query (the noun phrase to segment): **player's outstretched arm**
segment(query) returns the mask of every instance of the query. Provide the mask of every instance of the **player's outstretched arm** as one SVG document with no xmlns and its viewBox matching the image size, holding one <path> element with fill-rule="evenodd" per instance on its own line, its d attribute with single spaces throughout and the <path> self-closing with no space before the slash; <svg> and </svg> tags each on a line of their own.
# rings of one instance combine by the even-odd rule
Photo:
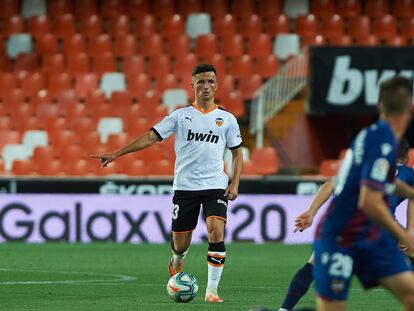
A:
<svg viewBox="0 0 414 311">
<path fill-rule="evenodd" d="M 358 207 L 370 218 L 387 230 L 402 244 L 407 246 L 408 248 L 407 254 L 410 256 L 414 256 L 414 238 L 408 234 L 408 232 L 399 225 L 392 216 L 384 202 L 382 192 L 363 185 L 360 190 L 360 194 L 358 203 Z"/>
<path fill-rule="evenodd" d="M 408 184 L 401 180 L 397 178 L 395 181 L 395 186 L 396 186 L 395 190 L 395 194 L 401 197 L 410 199 L 414 199 L 414 188 L 412 187 Z"/>
<path fill-rule="evenodd" d="M 333 192 L 333 183 L 332 179 L 325 182 L 319 189 L 312 201 L 307 211 L 298 216 L 295 220 L 295 227 L 294 232 L 300 231 L 300 233 L 312 225 L 314 217 L 318 211 L 329 198 Z"/>
<path fill-rule="evenodd" d="M 91 155 L 91 157 L 100 159 L 102 167 L 106 167 L 106 166 L 117 158 L 121 156 L 129 153 L 138 151 L 146 148 L 150 146 L 159 140 L 157 136 L 154 131 L 150 130 L 142 135 L 132 142 L 117 150 L 113 152 L 97 155 Z"/>
<path fill-rule="evenodd" d="M 233 162 L 233 174 L 231 182 L 227 188 L 224 195 L 225 196 L 230 200 L 234 200 L 237 198 L 238 194 L 238 190 L 240 179 L 243 164 L 243 160 L 242 149 L 240 148 L 236 148 L 238 149 L 231 150 L 232 154 Z"/>
</svg>

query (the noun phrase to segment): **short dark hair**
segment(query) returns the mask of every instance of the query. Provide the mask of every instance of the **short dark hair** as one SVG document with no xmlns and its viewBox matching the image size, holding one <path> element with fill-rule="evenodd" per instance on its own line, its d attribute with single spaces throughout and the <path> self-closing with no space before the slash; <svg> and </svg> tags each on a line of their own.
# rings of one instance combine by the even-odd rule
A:
<svg viewBox="0 0 414 311">
<path fill-rule="evenodd" d="M 195 67 L 194 68 L 192 72 L 192 76 L 194 77 L 196 75 L 200 73 L 207 72 L 214 72 L 217 76 L 217 74 L 216 70 L 214 66 L 209 64 L 205 64 L 201 63 L 202 64 L 199 64 Z"/>
<path fill-rule="evenodd" d="M 398 159 L 404 161 L 406 161 L 408 157 L 410 147 L 408 142 L 407 139 L 403 138 L 402 138 L 399 143 L 398 154 Z"/>
<path fill-rule="evenodd" d="M 379 101 L 382 106 L 382 112 L 387 115 L 391 116 L 395 115 L 399 115 L 404 112 L 408 105 L 412 104 L 412 98 L 413 94 L 412 92 L 413 84 L 412 80 L 399 76 L 383 81 L 380 86 L 380 90 Z"/>
</svg>

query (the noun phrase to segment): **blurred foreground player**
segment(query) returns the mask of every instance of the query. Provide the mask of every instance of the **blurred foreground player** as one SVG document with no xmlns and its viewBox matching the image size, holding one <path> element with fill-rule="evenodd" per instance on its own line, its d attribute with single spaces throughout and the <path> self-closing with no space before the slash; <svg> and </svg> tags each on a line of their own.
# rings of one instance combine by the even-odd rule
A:
<svg viewBox="0 0 414 311">
<path fill-rule="evenodd" d="M 169 272 L 170 276 L 182 271 L 182 266 L 191 242 L 192 232 L 196 228 L 201 206 L 206 221 L 209 245 L 207 258 L 208 266 L 208 281 L 205 298 L 206 302 L 222 302 L 223 300 L 218 296 L 217 291 L 225 261 L 226 255 L 224 240 L 224 229 L 227 218 L 227 200 L 234 200 L 238 195 L 239 181 L 243 163 L 241 148 L 242 139 L 236 118 L 230 113 L 218 107 L 213 100 L 217 87 L 216 70 L 212 65 L 200 64 L 194 68 L 192 75 L 192 85 L 195 95 L 195 102 L 191 105 L 176 110 L 157 124 L 147 132 L 131 143 L 114 152 L 93 156 L 102 160 L 102 166 L 106 166 L 120 156 L 147 148 L 156 142 L 168 138 L 171 134 L 176 133 L 175 151 L 176 157 L 173 188 L 174 192 L 172 218 L 172 247 L 173 255 L 169 264 Z M 228 177 L 224 171 L 223 153 L 226 147 L 231 150 L 233 158 L 233 176 L 230 185 Z"/>
<path fill-rule="evenodd" d="M 291 310 L 296 306 L 299 301 L 307 292 L 313 280 L 313 254 L 306 264 L 296 272 L 288 288 L 288 291 L 283 301 L 283 303 L 279 311 L 286 311 Z M 310 227 L 317 212 L 329 198 L 332 194 L 333 190 L 332 180 L 329 180 L 321 186 L 318 192 L 312 201 L 310 206 L 307 211 L 297 217 L 295 221 L 295 231 L 302 231 Z M 414 170 L 406 165 L 408 161 L 409 145 L 406 139 L 402 139 L 399 145 L 398 152 L 397 175 L 398 180 L 405 182 L 409 186 L 414 187 Z M 407 229 L 410 234 L 413 235 L 414 223 L 414 202 L 409 199 L 407 206 Z M 405 198 L 394 194 L 391 198 L 390 210 L 392 214 L 395 214 L 396 208 Z"/>
<path fill-rule="evenodd" d="M 392 293 L 402 304 L 406 310 L 414 310 L 414 275 L 403 253 L 398 246 L 394 239 L 407 246 L 408 255 L 412 255 L 414 251 L 414 238 L 395 221 L 388 208 L 390 196 L 395 188 L 394 181 L 396 173 L 397 142 L 402 136 L 411 117 L 412 81 L 401 77 L 397 77 L 381 83 L 379 99 L 379 108 L 380 120 L 359 133 L 348 150 L 334 181 L 334 197 L 326 213 L 317 228 L 314 246 L 314 274 L 316 285 L 318 310 L 345 310 L 352 275 L 356 274 L 366 289 L 380 284 Z M 404 186 L 396 192 L 404 196 Z"/>
</svg>

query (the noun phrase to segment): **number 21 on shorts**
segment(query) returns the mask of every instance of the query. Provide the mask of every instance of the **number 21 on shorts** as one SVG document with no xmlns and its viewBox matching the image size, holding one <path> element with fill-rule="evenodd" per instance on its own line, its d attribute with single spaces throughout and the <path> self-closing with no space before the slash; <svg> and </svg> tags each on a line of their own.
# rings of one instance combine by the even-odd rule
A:
<svg viewBox="0 0 414 311">
<path fill-rule="evenodd" d="M 172 219 L 175 220 L 178 218 L 179 206 L 178 204 L 174 204 L 172 214 Z"/>
</svg>

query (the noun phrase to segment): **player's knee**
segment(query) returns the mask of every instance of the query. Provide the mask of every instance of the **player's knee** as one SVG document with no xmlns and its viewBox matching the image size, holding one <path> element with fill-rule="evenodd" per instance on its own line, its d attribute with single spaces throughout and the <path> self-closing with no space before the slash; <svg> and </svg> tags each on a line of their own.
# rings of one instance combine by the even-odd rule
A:
<svg viewBox="0 0 414 311">
<path fill-rule="evenodd" d="M 402 301 L 405 308 L 405 310 L 407 310 L 414 311 L 414 293 L 411 293 L 407 295 L 403 298 L 403 301 Z"/>
</svg>

